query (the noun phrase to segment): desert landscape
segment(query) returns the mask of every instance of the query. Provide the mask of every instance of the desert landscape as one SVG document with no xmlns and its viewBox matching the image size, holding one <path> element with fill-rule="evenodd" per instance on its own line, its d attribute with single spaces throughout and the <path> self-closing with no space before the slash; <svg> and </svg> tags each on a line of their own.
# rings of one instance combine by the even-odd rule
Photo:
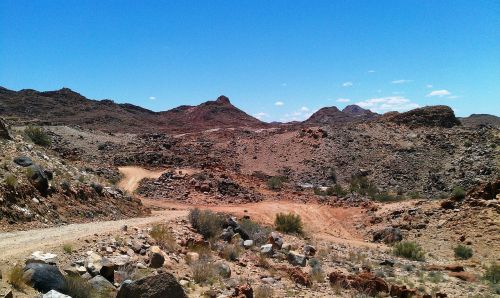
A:
<svg viewBox="0 0 500 298">
<path fill-rule="evenodd" d="M 249 1 L 207 0 L 185 1 L 163 0 L 0 0 L 0 298 L 383 298 L 500 298 L 500 1 L 342 0 L 255 0 Z"/>
<path fill-rule="evenodd" d="M 398 113 L 377 114 L 353 104 L 341 111 L 335 107 L 322 109 L 301 123 L 264 123 L 236 108 L 225 95 L 199 105 L 158 112 L 109 101 L 94 101 L 68 89 L 46 92 L 0 89 L 1 131 L 0 242 L 3 297 L 156 297 L 493 297 L 498 295 L 500 243 L 499 117 L 472 116 L 458 119 L 448 106 L 431 106 Z"/>
</svg>

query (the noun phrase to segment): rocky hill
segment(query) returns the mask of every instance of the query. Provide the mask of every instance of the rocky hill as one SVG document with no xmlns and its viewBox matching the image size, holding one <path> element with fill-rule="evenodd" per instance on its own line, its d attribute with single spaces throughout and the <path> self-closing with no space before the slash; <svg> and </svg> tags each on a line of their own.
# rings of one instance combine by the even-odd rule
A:
<svg viewBox="0 0 500 298">
<path fill-rule="evenodd" d="M 412 110 L 402 113 L 394 112 L 386 113 L 379 119 L 382 121 L 392 122 L 398 124 L 402 124 L 411 127 L 444 127 L 449 128 L 460 124 L 460 121 L 456 118 L 452 109 L 447 106 L 439 105 L 441 106 L 429 106 Z"/>
<path fill-rule="evenodd" d="M 118 104 L 110 100 L 91 100 L 68 88 L 64 88 L 56 91 L 40 92 L 28 89 L 22 90 L 17 92 L 0 87 L 0 115 L 7 117 L 14 117 L 26 122 L 44 124 L 80 126 L 84 128 L 112 132 L 151 132 L 155 131 L 172 132 L 189 132 L 224 127 L 241 126 L 264 127 L 264 123 L 249 115 L 232 105 L 227 97 L 221 95 L 216 101 L 209 101 L 196 106 L 181 106 L 165 112 L 155 112 L 130 104 Z"/>
<path fill-rule="evenodd" d="M 490 125 L 499 128 L 500 126 L 500 117 L 494 116 L 495 115 L 483 114 L 472 114 L 468 117 L 464 117 L 459 119 L 463 126 L 476 127 L 484 125 Z"/>
<path fill-rule="evenodd" d="M 0 132 L 0 230 L 10 230 L 29 227 L 39 227 L 103 219 L 116 219 L 149 214 L 149 210 L 143 206 L 140 200 L 127 194 L 115 187 L 110 182 L 91 173 L 61 158 L 48 148 L 34 144 L 24 131 L 10 131 L 0 118 L 0 127 L 4 127 L 8 135 Z"/>
<path fill-rule="evenodd" d="M 319 110 L 312 115 L 306 120 L 303 123 L 307 125 L 328 125 L 343 124 L 355 122 L 359 122 L 368 120 L 373 119 L 379 116 L 379 115 L 370 111 L 371 110 L 364 109 L 356 105 L 349 105 L 341 111 L 335 106 L 331 107 L 325 107 Z"/>
</svg>

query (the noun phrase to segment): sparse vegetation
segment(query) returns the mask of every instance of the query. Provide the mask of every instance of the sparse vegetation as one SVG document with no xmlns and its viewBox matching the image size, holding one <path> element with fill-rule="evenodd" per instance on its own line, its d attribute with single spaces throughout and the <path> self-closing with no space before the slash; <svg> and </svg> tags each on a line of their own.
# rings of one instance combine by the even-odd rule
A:
<svg viewBox="0 0 500 298">
<path fill-rule="evenodd" d="M 496 289 L 499 289 L 498 285 L 500 284 L 500 266 L 496 263 L 494 263 L 487 267 L 485 272 L 483 276 L 483 279 L 489 282 L 491 285 L 496 287 Z"/>
<path fill-rule="evenodd" d="M 24 132 L 35 144 L 46 147 L 50 146 L 51 142 L 50 138 L 47 134 L 41 127 L 35 126 L 28 126 L 24 131 Z"/>
<path fill-rule="evenodd" d="M 369 181 L 367 177 L 355 175 L 351 177 L 350 187 L 350 191 L 358 193 L 362 195 L 365 195 L 369 197 L 374 198 L 378 191 L 377 187 L 370 181 Z"/>
<path fill-rule="evenodd" d="M 191 267 L 193 279 L 196 283 L 201 284 L 213 284 L 217 279 L 217 271 L 214 265 L 210 262 L 208 260 L 200 259 L 200 260 L 191 264 Z"/>
<path fill-rule="evenodd" d="M 12 174 L 7 174 L 4 179 L 4 183 L 9 187 L 14 189 L 16 188 L 18 184 L 18 180 L 16 176 Z"/>
<path fill-rule="evenodd" d="M 395 244 L 393 248 L 393 251 L 394 255 L 417 261 L 423 261 L 425 258 L 425 254 L 421 246 L 414 242 L 406 241 L 402 241 L 400 242 Z"/>
<path fill-rule="evenodd" d="M 206 239 L 211 239 L 219 235 L 222 230 L 223 224 L 225 222 L 225 218 L 223 215 L 215 213 L 209 210 L 200 210 L 197 208 L 190 210 L 189 216 L 189 220 L 193 228 L 199 233 Z"/>
<path fill-rule="evenodd" d="M 65 277 L 67 286 L 67 290 L 66 294 L 74 298 L 95 298 L 106 297 L 104 293 L 98 293 L 87 280 L 79 276 L 68 275 Z"/>
<path fill-rule="evenodd" d="M 229 261 L 234 261 L 238 260 L 241 250 L 238 246 L 231 244 L 229 244 L 224 247 L 221 253 L 221 256 L 225 259 Z"/>
<path fill-rule="evenodd" d="M 399 201 L 403 200 L 403 197 L 399 195 L 394 195 L 388 192 L 380 192 L 373 197 L 376 201 L 385 202 L 392 202 Z"/>
<path fill-rule="evenodd" d="M 269 227 L 263 226 L 250 219 L 244 218 L 243 219 L 239 221 L 240 227 L 249 235 L 250 239 L 254 240 L 255 245 L 259 246 L 264 244 L 267 242 L 269 233 L 273 230 Z"/>
<path fill-rule="evenodd" d="M 463 259 L 463 260 L 471 258 L 473 255 L 473 249 L 463 245 L 459 245 L 454 248 L 455 257 L 459 259 Z"/>
<path fill-rule="evenodd" d="M 317 282 L 323 282 L 325 279 L 325 274 L 322 268 L 322 262 L 315 258 L 312 258 L 309 262 L 309 266 L 311 267 L 311 271 L 310 272 L 312 280 L 316 281 Z"/>
<path fill-rule="evenodd" d="M 286 214 L 284 213 L 278 213 L 277 215 L 276 213 L 275 224 L 276 230 L 286 233 L 290 233 L 303 234 L 303 226 L 302 221 L 300 215 L 295 214 L 291 213 Z"/>
<path fill-rule="evenodd" d="M 170 230 L 168 226 L 164 224 L 154 224 L 149 234 L 156 242 L 160 247 L 168 251 L 174 251 L 177 245 L 176 240 L 173 234 Z"/>
<path fill-rule="evenodd" d="M 271 286 L 263 284 L 256 287 L 254 291 L 254 298 L 272 298 L 274 293 L 274 292 Z"/>
<path fill-rule="evenodd" d="M 326 188 L 326 190 L 323 190 L 319 188 L 315 188 L 313 192 L 317 195 L 326 196 L 335 196 L 342 197 L 346 195 L 347 193 L 348 192 L 344 190 L 341 185 L 337 184 L 334 185 L 334 186 Z"/>
<path fill-rule="evenodd" d="M 438 271 L 432 271 L 428 273 L 428 280 L 432 283 L 439 283 L 443 281 L 443 273 Z"/>
<path fill-rule="evenodd" d="M 457 200 L 461 200 L 464 199 L 466 194 L 464 189 L 458 186 L 457 186 L 453 188 L 452 194 L 452 198 Z"/>
<path fill-rule="evenodd" d="M 64 244 L 63 247 L 63 251 L 68 254 L 71 254 L 73 252 L 73 248 L 71 244 L 67 243 L 68 244 Z"/>
<path fill-rule="evenodd" d="M 20 291 L 24 291 L 27 285 L 23 277 L 24 272 L 22 267 L 19 265 L 12 267 L 8 272 L 7 276 L 8 282 L 13 288 Z"/>
<path fill-rule="evenodd" d="M 279 190 L 283 187 L 283 183 L 286 181 L 286 178 L 281 176 L 273 176 L 267 180 L 267 185 L 269 189 L 274 190 Z"/>
</svg>

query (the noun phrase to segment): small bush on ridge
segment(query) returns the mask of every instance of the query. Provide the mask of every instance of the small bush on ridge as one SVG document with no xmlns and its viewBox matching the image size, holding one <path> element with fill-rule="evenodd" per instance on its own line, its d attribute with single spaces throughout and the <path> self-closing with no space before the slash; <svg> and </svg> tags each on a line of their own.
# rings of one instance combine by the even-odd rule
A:
<svg viewBox="0 0 500 298">
<path fill-rule="evenodd" d="M 394 245 L 393 249 L 393 253 L 397 256 L 404 257 L 411 260 L 419 261 L 423 261 L 425 258 L 425 254 L 421 246 L 414 242 L 404 241 L 402 241 Z"/>
<path fill-rule="evenodd" d="M 303 226 L 302 221 L 300 215 L 298 215 L 291 213 L 287 214 L 283 213 L 278 213 L 277 215 L 276 213 L 275 224 L 276 230 L 286 233 L 292 233 L 303 234 Z"/>
<path fill-rule="evenodd" d="M 463 260 L 471 258 L 473 256 L 473 252 L 472 248 L 467 247 L 463 245 L 458 245 L 458 246 L 454 248 L 455 257 Z"/>
<path fill-rule="evenodd" d="M 42 128 L 35 126 L 28 126 L 24 131 L 25 133 L 35 144 L 46 147 L 50 145 L 51 144 L 51 140 L 50 138 Z"/>
</svg>

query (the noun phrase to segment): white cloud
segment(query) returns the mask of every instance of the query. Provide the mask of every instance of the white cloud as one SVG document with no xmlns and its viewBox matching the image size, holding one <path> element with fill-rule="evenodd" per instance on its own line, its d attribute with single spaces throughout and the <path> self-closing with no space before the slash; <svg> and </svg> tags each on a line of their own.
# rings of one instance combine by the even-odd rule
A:
<svg viewBox="0 0 500 298">
<path fill-rule="evenodd" d="M 156 100 L 156 97 L 154 96 L 150 96 L 149 99 L 152 100 Z"/>
<path fill-rule="evenodd" d="M 287 83 L 282 83 L 281 85 L 282 87 L 286 87 L 287 85 Z"/>
<path fill-rule="evenodd" d="M 349 81 L 347 82 L 345 82 L 341 85 L 344 87 L 349 87 L 353 86 L 353 83 Z"/>
<path fill-rule="evenodd" d="M 254 117 L 260 120 L 265 119 L 263 118 L 267 118 L 270 116 L 266 113 L 264 112 L 261 112 L 254 114 Z"/>
<path fill-rule="evenodd" d="M 429 88 L 433 88 L 433 85 L 431 84 L 427 84 L 426 87 Z"/>
<path fill-rule="evenodd" d="M 282 101 L 277 101 L 277 103 L 276 101 L 274 105 L 279 107 L 284 106 L 284 102 Z"/>
<path fill-rule="evenodd" d="M 376 112 L 380 113 L 384 113 L 390 111 L 406 111 L 420 107 L 417 103 L 412 102 L 410 99 L 400 96 L 391 96 L 387 97 L 373 98 L 358 102 L 355 104 L 363 108 L 369 109 Z"/>
<path fill-rule="evenodd" d="M 412 82 L 412 80 L 402 79 L 398 79 L 400 80 L 394 80 L 390 82 L 393 84 L 402 84 Z"/>
<path fill-rule="evenodd" d="M 317 111 L 317 109 L 311 110 L 310 108 L 303 106 L 298 110 L 288 113 L 285 114 L 280 120 L 284 122 L 295 121 L 302 121 L 308 119 L 313 113 Z"/>
<path fill-rule="evenodd" d="M 344 98 L 338 98 L 336 101 L 340 103 L 343 103 L 350 102 L 350 99 Z"/>
<path fill-rule="evenodd" d="M 441 89 L 443 90 L 435 90 L 431 92 L 426 96 L 428 97 L 432 97 L 436 96 L 438 97 L 451 96 L 451 92 L 445 89 Z"/>
<path fill-rule="evenodd" d="M 368 73 L 375 73 L 375 70 L 368 70 Z"/>
<path fill-rule="evenodd" d="M 304 112 L 308 112 L 309 110 L 309 108 L 305 106 L 303 106 L 303 108 L 302 106 L 300 110 Z"/>
</svg>

